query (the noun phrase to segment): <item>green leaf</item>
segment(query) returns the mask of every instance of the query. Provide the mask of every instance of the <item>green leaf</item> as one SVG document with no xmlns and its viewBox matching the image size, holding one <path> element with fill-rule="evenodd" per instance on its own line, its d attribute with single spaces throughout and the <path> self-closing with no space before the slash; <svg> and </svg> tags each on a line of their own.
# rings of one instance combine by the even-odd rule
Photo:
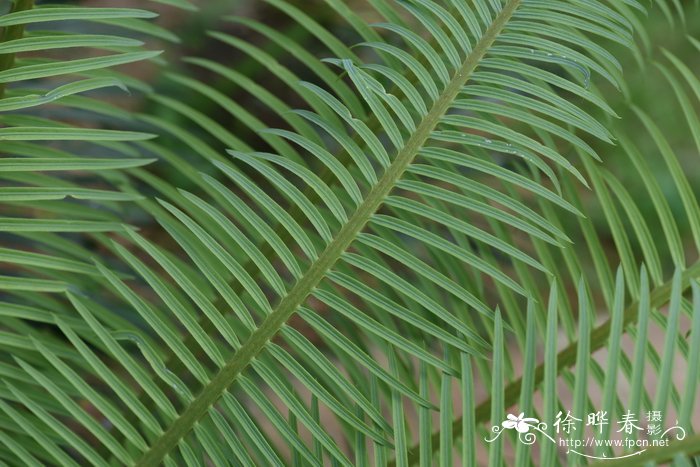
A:
<svg viewBox="0 0 700 467">
<path fill-rule="evenodd" d="M 153 58 L 161 54 L 161 51 L 148 51 L 146 52 L 131 52 L 107 56 L 70 60 L 62 62 L 20 66 L 4 71 L 0 71 L 0 83 L 6 83 L 64 75 L 69 74 L 73 74 L 102 69 L 124 64 L 136 62 Z"/>
<path fill-rule="evenodd" d="M 88 8 L 72 7 L 63 8 L 39 8 L 11 13 L 4 15 L 0 18 L 0 27 L 4 27 L 13 25 L 34 23 L 51 21 L 72 20 L 87 20 L 104 19 L 127 18 L 152 18 L 157 16 L 156 14 L 145 10 L 118 8 Z"/>
</svg>

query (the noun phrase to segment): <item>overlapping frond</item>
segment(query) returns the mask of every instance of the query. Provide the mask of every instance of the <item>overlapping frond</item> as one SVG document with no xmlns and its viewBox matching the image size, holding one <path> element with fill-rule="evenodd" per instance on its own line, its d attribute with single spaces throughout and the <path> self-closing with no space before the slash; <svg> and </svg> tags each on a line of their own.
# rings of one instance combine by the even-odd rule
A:
<svg viewBox="0 0 700 467">
<path fill-rule="evenodd" d="M 80 111 L 92 111 L 89 99 L 83 94 L 107 96 L 113 90 L 126 95 L 128 86 L 133 89 L 146 88 L 145 84 L 113 70 L 117 66 L 150 60 L 161 52 L 145 50 L 143 41 L 132 38 L 134 28 L 144 35 L 163 35 L 164 30 L 149 22 L 155 13 L 139 9 L 70 7 L 49 5 L 33 8 L 33 1 L 14 1 L 9 12 L 0 18 L 3 39 L 0 50 L 0 108 L 2 151 L 2 185 L 0 197 L 3 204 L 2 230 L 7 237 L 4 262 L 29 268 L 30 278 L 43 268 L 49 279 L 58 281 L 56 287 L 67 288 L 71 283 L 89 287 L 94 282 L 95 270 L 80 253 L 80 240 L 75 241 L 75 247 L 61 248 L 56 234 L 72 233 L 87 238 L 95 233 L 123 230 L 124 203 L 141 198 L 137 193 L 125 193 L 121 187 L 129 182 L 120 171 L 145 165 L 154 159 L 140 156 L 131 144 L 156 136 L 142 131 L 130 131 L 134 125 L 121 125 L 119 129 L 104 129 L 84 121 Z M 102 24 L 104 34 L 87 34 L 83 32 L 87 26 Z M 6 290 L 23 295 L 29 287 L 11 287 L 8 279 Z M 94 188 L 85 188 L 80 177 L 94 176 Z M 42 253 L 30 254 L 26 250 L 37 250 Z"/>
<path fill-rule="evenodd" d="M 528 305 L 524 338 L 526 352 L 522 356 L 522 377 L 516 379 L 504 375 L 508 345 L 498 338 L 502 332 L 500 323 L 496 323 L 493 358 L 490 366 L 491 384 L 474 374 L 472 358 L 464 355 L 462 380 L 456 381 L 421 378 L 421 387 L 435 386 L 432 392 L 452 393 L 452 384 L 458 384 L 460 393 L 465 397 L 461 416 L 444 424 L 432 436 L 428 417 L 420 418 L 416 430 L 420 432 L 420 443 L 407 453 L 398 452 L 394 465 L 406 465 L 420 461 L 421 465 L 431 465 L 436 454 L 441 461 L 454 454 L 445 452 L 448 443 L 456 443 L 451 449 L 460 451 L 462 465 L 478 465 L 476 459 L 499 459 L 510 442 L 516 465 L 555 465 L 558 454 L 557 443 L 552 440 L 562 436 L 554 422 L 558 412 L 569 411 L 574 415 L 603 412 L 609 421 L 618 419 L 628 411 L 637 416 L 655 411 L 665 414 L 663 423 L 684 428 L 678 431 L 678 449 L 637 449 L 642 455 L 629 457 L 627 452 L 614 451 L 609 447 L 569 449 L 567 462 L 607 458 L 604 462 L 619 465 L 642 465 L 646 462 L 666 462 L 671 460 L 683 466 L 688 456 L 696 453 L 697 436 L 690 433 L 697 402 L 697 351 L 700 341 L 694 334 L 700 324 L 698 317 L 700 287 L 695 279 L 689 279 L 678 269 L 661 294 L 651 288 L 647 270 L 643 268 L 636 281 L 642 285 L 637 298 L 627 305 L 624 273 L 618 268 L 615 282 L 614 303 L 605 326 L 593 327 L 596 313 L 589 298 L 590 290 L 584 281 L 579 282 L 577 304 L 579 335 L 557 354 L 559 317 L 563 312 L 557 288 L 552 288 L 547 303 Z M 528 435 L 516 431 L 508 432 L 501 424 L 509 406 L 515 406 L 518 413 L 525 413 L 535 429 Z M 575 428 L 577 439 L 609 440 L 616 427 L 611 424 L 592 430 L 584 417 Z M 650 359 L 649 334 L 655 326 L 665 331 L 662 348 L 655 357 Z M 673 366 L 681 363 L 689 377 L 677 385 L 668 384 Z M 480 381 L 490 395 L 488 403 L 477 404 L 473 380 Z M 682 363 L 678 361 L 676 346 L 680 343 L 688 351 Z M 680 317 L 687 312 L 691 319 L 681 325 Z M 544 358 L 538 363 L 538 346 L 543 350 Z M 686 333 L 692 337 L 686 342 L 678 337 Z M 687 300 L 682 291 L 691 289 L 692 293 Z M 490 429 L 479 430 L 482 422 Z M 532 397 L 539 389 L 541 397 Z M 626 333 L 632 337 L 630 341 L 625 340 Z M 657 397 L 650 398 L 647 389 Z M 605 361 L 604 371 L 598 366 Z"/>
</svg>

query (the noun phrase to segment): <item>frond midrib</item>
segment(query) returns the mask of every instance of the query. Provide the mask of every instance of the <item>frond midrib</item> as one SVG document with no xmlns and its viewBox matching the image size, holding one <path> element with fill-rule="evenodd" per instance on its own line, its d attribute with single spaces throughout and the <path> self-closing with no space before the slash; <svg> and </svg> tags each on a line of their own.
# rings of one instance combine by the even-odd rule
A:
<svg viewBox="0 0 700 467">
<path fill-rule="evenodd" d="M 384 174 L 333 240 L 290 291 L 236 352 L 228 362 L 163 434 L 156 440 L 136 464 L 142 466 L 158 465 L 163 459 L 193 427 L 241 373 L 275 336 L 352 243 L 384 201 L 416 156 L 480 62 L 506 25 L 522 0 L 509 0 L 460 67 Z"/>
</svg>

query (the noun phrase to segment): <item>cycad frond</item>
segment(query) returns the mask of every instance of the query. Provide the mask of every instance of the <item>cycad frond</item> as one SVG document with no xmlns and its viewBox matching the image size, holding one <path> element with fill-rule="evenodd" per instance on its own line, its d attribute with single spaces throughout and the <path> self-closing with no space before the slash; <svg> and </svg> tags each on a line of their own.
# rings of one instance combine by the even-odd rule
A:
<svg viewBox="0 0 700 467">
<path fill-rule="evenodd" d="M 1 201 L 23 205 L 72 196 L 104 207 L 92 214 L 73 204 L 53 201 L 44 217 L 0 219 L 0 229 L 35 240 L 39 253 L 3 248 L 0 260 L 27 268 L 27 278 L 1 277 L 0 287 L 11 295 L 0 312 L 8 321 L 0 339 L 9 356 L 0 368 L 3 456 L 32 464 L 118 463 L 144 465 L 235 465 L 336 464 L 396 463 L 451 464 L 457 448 L 466 466 L 475 464 L 483 427 L 516 403 L 551 420 L 561 405 L 557 381 L 572 387 L 574 410 L 587 410 L 594 380 L 601 385 L 603 409 L 620 413 L 618 372 L 639 383 L 650 361 L 662 382 L 653 398 L 640 384 L 631 397 L 633 408 L 672 406 L 680 414 L 690 413 L 696 392 L 699 331 L 679 348 L 694 375 L 681 392 L 667 381 L 676 352 L 678 320 L 685 309 L 698 329 L 697 265 L 686 268 L 685 252 L 655 177 L 628 138 L 611 130 L 598 115 L 616 116 L 596 86 L 625 87 L 615 46 L 630 48 L 642 65 L 645 54 L 633 45 L 633 32 L 640 30 L 637 1 L 457 0 L 369 1 L 382 20 L 370 26 L 341 1 L 325 0 L 329 8 L 346 16 L 348 30 L 359 42 L 344 43 L 302 10 L 283 0 L 266 0 L 321 42 L 334 57 L 321 60 L 262 23 L 232 18 L 287 51 L 313 76 L 308 82 L 258 46 L 226 33 L 212 32 L 210 37 L 254 59 L 302 105 L 300 111 L 237 70 L 203 58 L 184 59 L 254 96 L 284 127 L 276 129 L 214 86 L 171 71 L 165 78 L 181 93 L 193 92 L 219 104 L 256 137 L 244 138 L 175 96 L 151 94 L 152 101 L 195 124 L 180 126 L 154 113 L 121 114 L 107 103 L 75 95 L 123 83 L 145 91 L 146 86 L 108 68 L 156 54 L 130 50 L 141 43 L 117 35 L 20 34 L 0 44 L 6 54 L 84 46 L 117 51 L 113 55 L 64 61 L 30 60 L 0 69 L 0 81 L 83 75 L 41 95 L 14 87 L 0 103 L 0 111 L 16 111 L 56 102 L 128 122 L 129 131 L 78 128 L 28 114 L 6 115 L 0 137 L 7 142 L 3 178 L 25 185 L 0 188 Z M 638 171 L 661 219 L 676 274 L 668 285 L 646 221 L 618 178 L 599 164 L 596 148 L 616 140 Z M 3 15 L 0 27 L 73 19 L 103 22 L 164 38 L 164 32 L 143 20 L 153 15 L 142 10 L 42 7 Z M 658 147 L 681 198 L 697 248 L 700 244 L 700 214 L 696 198 L 669 144 L 643 110 L 634 111 Z M 576 189 L 590 183 L 611 228 L 621 266 L 616 278 Z M 668 52 L 670 65 L 658 65 L 674 91 L 694 135 L 700 127 L 677 75 L 697 90 L 697 80 Z M 595 328 L 592 282 L 583 280 L 585 261 L 569 247 L 573 234 L 588 248 L 611 320 Z M 119 219 L 116 202 L 138 203 L 144 215 L 157 221 L 167 241 L 158 242 Z M 94 171 L 114 190 L 88 189 L 35 171 Z M 81 158 L 39 144 L 45 139 L 88 142 L 108 157 Z M 158 157 L 188 178 L 187 189 L 138 167 Z M 57 236 L 56 232 L 85 232 L 107 252 L 100 260 Z M 636 258 L 610 192 L 615 192 L 631 219 L 643 258 Z M 643 339 L 650 318 L 666 331 L 664 350 L 658 355 Z M 512 338 L 526 357 L 521 381 L 505 344 Z M 487 386 L 492 397 L 478 406 L 474 397 L 475 379 Z M 491 465 L 502 464 L 502 438 L 489 446 Z M 620 342 L 626 331 L 638 340 L 633 354 L 624 354 Z M 454 379 L 462 385 L 462 411 L 450 399 Z M 570 346 L 557 353 L 557 324 L 561 323 Z M 608 374 L 589 354 L 606 347 Z M 579 283 L 577 307 L 566 298 L 567 283 Z M 542 465 L 555 463 L 556 445 L 543 448 Z M 537 367 L 535 341 L 545 337 L 544 362 Z M 86 402 L 111 423 L 103 427 L 80 402 Z M 530 453 L 522 445 L 514 452 L 519 463 L 529 462 Z M 52 335 L 38 334 L 28 323 L 50 326 Z M 682 297 L 687 284 L 693 284 L 694 306 Z M 538 388 L 544 393 L 541 410 L 530 398 Z M 439 410 L 438 432 L 432 434 L 432 411 Z M 418 427 L 411 426 L 408 411 L 418 412 Z M 541 292 L 552 282 L 548 305 Z M 657 310 L 670 302 L 668 318 Z M 188 9 L 185 1 L 161 0 Z M 157 191 L 155 201 L 138 192 Z M 154 133 L 165 141 L 145 141 Z"/>
</svg>

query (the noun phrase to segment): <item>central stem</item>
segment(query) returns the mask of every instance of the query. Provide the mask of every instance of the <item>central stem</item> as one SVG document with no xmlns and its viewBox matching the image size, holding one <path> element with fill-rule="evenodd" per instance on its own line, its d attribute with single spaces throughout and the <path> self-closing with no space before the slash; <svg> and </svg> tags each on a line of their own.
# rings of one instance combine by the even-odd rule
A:
<svg viewBox="0 0 700 467">
<path fill-rule="evenodd" d="M 458 70 L 384 174 L 352 216 L 305 274 L 260 325 L 220 371 L 202 390 L 198 396 L 140 459 L 136 466 L 157 466 L 220 397 L 290 318 L 359 234 L 412 162 L 482 59 L 516 10 L 522 0 L 510 0 L 484 34 Z"/>
</svg>

